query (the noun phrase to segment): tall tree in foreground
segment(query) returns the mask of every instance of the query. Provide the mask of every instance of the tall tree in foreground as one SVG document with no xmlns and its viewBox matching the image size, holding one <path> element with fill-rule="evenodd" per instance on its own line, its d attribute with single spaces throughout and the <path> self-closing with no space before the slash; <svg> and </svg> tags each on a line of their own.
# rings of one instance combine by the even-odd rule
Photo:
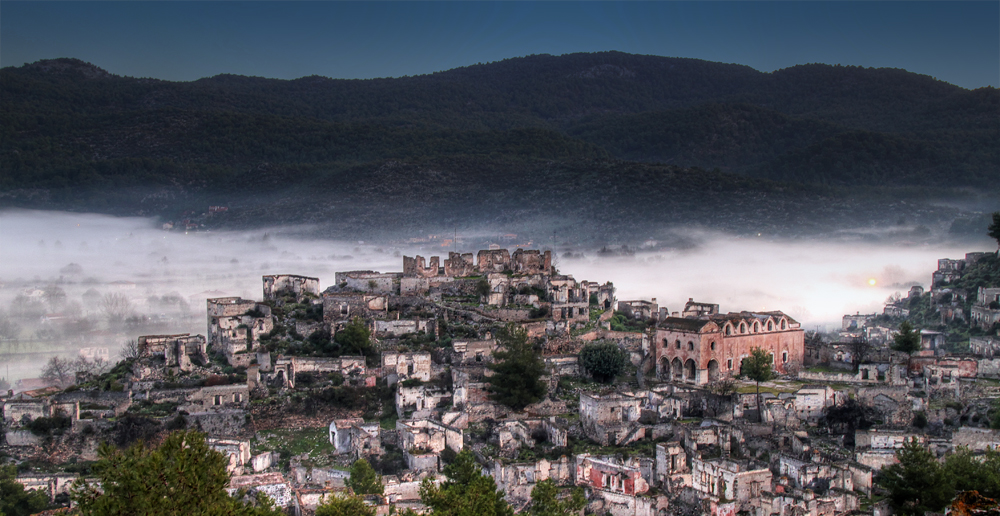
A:
<svg viewBox="0 0 1000 516">
<path fill-rule="evenodd" d="M 740 374 L 756 382 L 756 400 L 757 404 L 759 421 L 763 421 L 763 415 L 759 387 L 761 382 L 769 381 L 775 378 L 775 374 L 772 367 L 772 356 L 763 349 L 758 347 L 751 348 L 751 355 L 743 359 Z"/>
<path fill-rule="evenodd" d="M 348 495 L 339 496 L 335 494 L 329 494 L 324 497 L 315 512 L 315 516 L 375 516 L 375 507 L 366 505 L 360 496 L 346 494 Z"/>
<path fill-rule="evenodd" d="M 921 346 L 921 340 L 919 331 L 914 328 L 908 321 L 903 321 L 900 325 L 898 333 L 893 338 L 892 350 L 911 354 L 919 350 Z"/>
<path fill-rule="evenodd" d="M 0 466 L 0 514 L 11 516 L 25 516 L 43 511 L 48 505 L 49 499 L 47 492 L 43 490 L 25 490 L 23 485 L 16 480 L 17 472 L 16 466 L 11 465 L 7 466 Z"/>
<path fill-rule="evenodd" d="M 895 454 L 899 462 L 882 469 L 878 477 L 878 483 L 889 492 L 890 504 L 897 513 L 906 516 L 923 516 L 926 511 L 941 511 L 950 501 L 954 491 L 944 471 L 933 455 L 913 438 Z"/>
<path fill-rule="evenodd" d="M 582 488 L 578 487 L 573 488 L 569 496 L 560 499 L 558 495 L 559 489 L 550 478 L 536 484 L 531 493 L 531 505 L 528 513 L 532 516 L 569 516 L 578 514 L 586 505 L 586 500 Z"/>
<path fill-rule="evenodd" d="M 81 515 L 117 516 L 136 515 L 277 516 L 281 514 L 266 496 L 258 496 L 255 505 L 228 495 L 226 488 L 230 477 L 226 469 L 227 461 L 221 453 L 208 447 L 203 433 L 180 431 L 169 435 L 159 447 L 151 448 L 139 441 L 123 451 L 106 443 L 99 448 L 99 459 L 92 467 L 101 489 L 79 479 L 72 488 L 71 497 Z"/>
<path fill-rule="evenodd" d="M 529 341 L 527 332 L 523 327 L 510 323 L 497 332 L 497 349 L 494 353 L 494 363 L 487 366 L 493 371 L 493 375 L 487 378 L 492 400 L 519 411 L 530 404 L 540 401 L 546 392 L 546 387 L 541 378 L 545 371 L 545 366 L 540 354 Z"/>
<path fill-rule="evenodd" d="M 475 461 L 473 454 L 468 450 L 464 450 L 457 455 L 454 462 L 443 469 L 447 480 L 437 487 L 429 478 L 424 480 L 420 488 L 421 501 L 432 509 L 433 516 L 513 516 L 513 511 L 504 498 L 504 493 L 498 490 L 494 480 L 491 476 L 483 474 Z"/>
</svg>

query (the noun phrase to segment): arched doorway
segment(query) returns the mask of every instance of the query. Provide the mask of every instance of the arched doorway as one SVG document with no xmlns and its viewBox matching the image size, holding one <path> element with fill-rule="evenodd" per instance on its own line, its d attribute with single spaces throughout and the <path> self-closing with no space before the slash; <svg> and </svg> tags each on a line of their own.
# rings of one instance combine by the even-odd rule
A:
<svg viewBox="0 0 1000 516">
<path fill-rule="evenodd" d="M 718 361 L 713 359 L 708 362 L 708 381 L 712 382 L 716 381 L 720 379 L 720 367 Z"/>
<path fill-rule="evenodd" d="M 696 367 L 695 363 L 692 359 L 688 359 L 684 364 L 684 374 L 685 380 L 693 382 L 696 377 Z"/>
<path fill-rule="evenodd" d="M 671 362 L 671 370 L 673 377 L 672 379 L 675 381 L 683 381 L 683 369 L 682 364 L 679 358 L 675 357 Z"/>
<path fill-rule="evenodd" d="M 659 376 L 661 379 L 669 381 L 671 378 L 671 369 L 670 362 L 668 357 L 662 357 L 660 361 L 660 365 Z"/>
</svg>

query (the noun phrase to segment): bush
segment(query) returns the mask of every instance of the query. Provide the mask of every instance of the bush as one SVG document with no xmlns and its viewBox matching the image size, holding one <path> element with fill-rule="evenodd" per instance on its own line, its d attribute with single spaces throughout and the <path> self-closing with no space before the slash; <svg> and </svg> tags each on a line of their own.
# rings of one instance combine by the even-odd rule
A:
<svg viewBox="0 0 1000 516">
<path fill-rule="evenodd" d="M 36 418 L 29 423 L 28 428 L 35 435 L 45 436 L 55 434 L 61 434 L 67 429 L 71 427 L 72 423 L 71 418 L 62 416 L 54 416 L 49 418 Z"/>
<path fill-rule="evenodd" d="M 622 372 L 628 362 L 628 354 L 612 342 L 600 342 L 598 343 L 589 343 L 583 347 L 579 355 L 581 363 L 592 376 L 596 380 L 606 383 L 610 382 Z"/>
</svg>

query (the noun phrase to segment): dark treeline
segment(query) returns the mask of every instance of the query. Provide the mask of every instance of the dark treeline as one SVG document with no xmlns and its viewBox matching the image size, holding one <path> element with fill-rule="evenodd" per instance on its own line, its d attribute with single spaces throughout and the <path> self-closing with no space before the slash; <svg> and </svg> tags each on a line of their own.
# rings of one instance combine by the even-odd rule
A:
<svg viewBox="0 0 1000 516">
<path fill-rule="evenodd" d="M 694 171 L 696 190 L 717 191 L 717 184 L 743 182 L 737 176 L 778 181 L 753 185 L 781 190 L 796 182 L 812 188 L 995 187 L 1000 161 L 1000 95 L 995 88 L 969 90 L 902 70 L 806 64 L 766 74 L 742 65 L 607 52 L 557 56 L 539 55 L 470 66 L 424 76 L 365 80 L 337 80 L 313 76 L 290 81 L 222 75 L 186 83 L 115 76 L 76 59 L 54 59 L 0 71 L 0 190 L 32 193 L 60 206 L 85 197 L 98 204 L 120 202 L 107 189 L 165 187 L 204 192 L 283 187 L 361 184 L 390 161 L 478 180 L 493 180 L 482 171 L 489 168 L 507 179 L 502 185 L 516 189 L 509 176 L 525 170 L 554 169 L 559 184 L 577 185 L 579 177 L 559 176 L 560 169 L 580 170 L 579 162 L 604 163 L 583 174 L 596 177 L 641 161 L 672 174 L 653 173 L 645 183 L 620 183 L 620 189 L 663 194 L 679 168 Z M 420 186 L 427 178 L 406 176 L 394 178 Z M 488 164 L 474 169 L 464 168 L 468 163 Z"/>
</svg>

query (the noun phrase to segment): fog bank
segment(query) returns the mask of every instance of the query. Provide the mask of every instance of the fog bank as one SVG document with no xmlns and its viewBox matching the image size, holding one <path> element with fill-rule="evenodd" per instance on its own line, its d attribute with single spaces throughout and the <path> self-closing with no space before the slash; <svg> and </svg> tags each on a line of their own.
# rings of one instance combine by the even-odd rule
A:
<svg viewBox="0 0 1000 516">
<path fill-rule="evenodd" d="M 154 219 L 43 211 L 0 211 L 0 313 L 19 324 L 18 343 L 0 342 L 0 353 L 7 353 L 10 378 L 37 376 L 39 364 L 48 354 L 69 353 L 83 346 L 108 345 L 115 351 L 125 339 L 148 333 L 206 332 L 205 298 L 224 296 L 261 297 L 261 275 L 286 273 L 319 277 L 323 288 L 333 284 L 335 271 L 359 270 L 401 271 L 403 255 L 444 256 L 457 245 L 449 240 L 382 242 L 339 241 L 301 238 L 307 228 L 278 228 L 241 232 L 200 232 L 164 231 Z M 681 244 L 646 243 L 648 247 L 620 257 L 596 250 L 559 246 L 556 251 L 558 271 L 581 280 L 615 283 L 619 300 L 656 298 L 671 311 L 680 311 L 687 298 L 721 304 L 721 311 L 782 310 L 810 329 L 838 326 L 844 313 L 878 313 L 885 298 L 916 283 L 927 287 L 938 258 L 957 258 L 976 250 L 943 243 L 915 245 L 809 240 L 789 241 L 742 237 L 678 227 L 671 232 Z M 112 332 L 98 306 L 102 295 L 124 294 L 140 318 Z M 460 236 L 458 250 L 475 253 L 481 243 Z M 484 229 L 481 234 L 497 234 Z"/>
</svg>

